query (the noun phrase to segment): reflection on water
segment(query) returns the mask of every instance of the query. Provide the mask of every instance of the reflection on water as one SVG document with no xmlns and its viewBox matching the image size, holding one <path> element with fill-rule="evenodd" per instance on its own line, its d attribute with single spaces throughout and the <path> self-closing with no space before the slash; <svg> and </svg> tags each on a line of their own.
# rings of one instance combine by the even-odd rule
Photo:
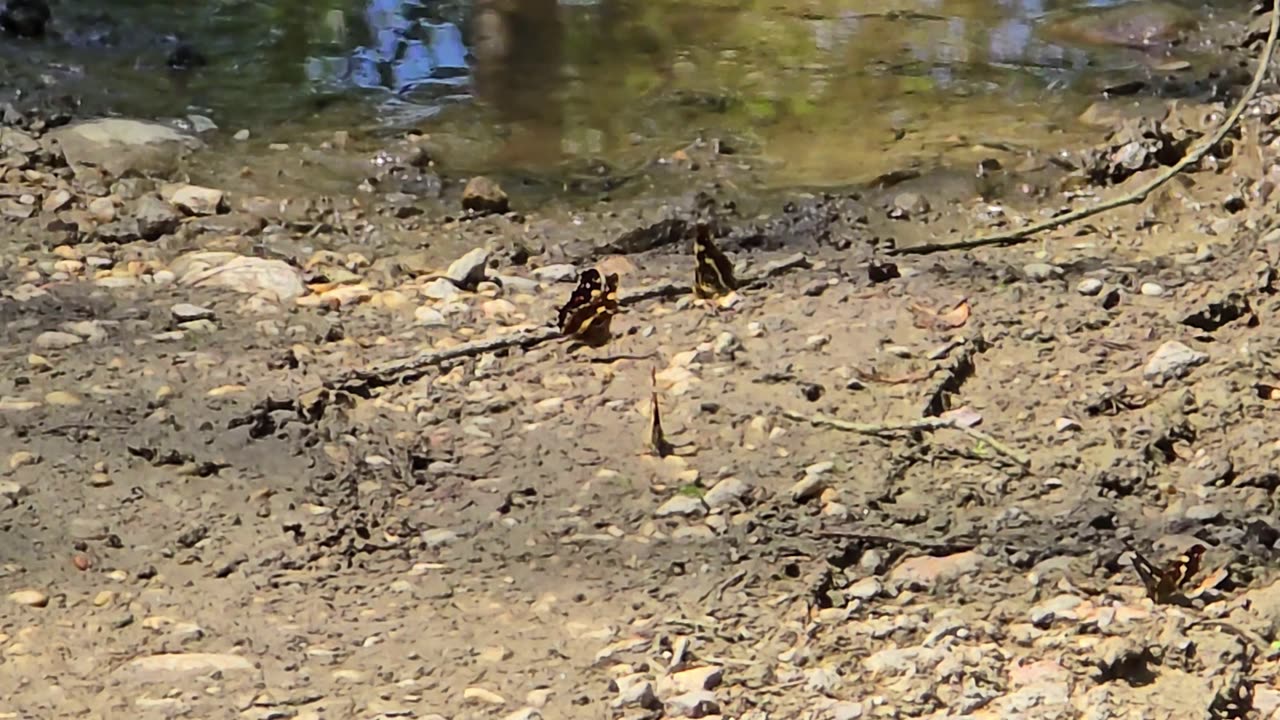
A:
<svg viewBox="0 0 1280 720">
<path fill-rule="evenodd" d="M 1100 71 L 1137 63 L 1134 51 L 1103 53 L 1049 40 L 1041 30 L 1046 17 L 1072 9 L 1116 4 L 1118 0 L 516 0 L 229 0 L 192 10 L 156 0 L 120 0 L 106 8 L 89 0 L 67 0 L 60 6 L 64 37 L 116 37 L 115 41 L 79 43 L 89 78 L 113 61 L 134 71 L 125 85 L 108 86 L 117 105 L 155 113 L 204 110 L 226 125 L 268 128 L 285 117 L 319 127 L 358 123 L 469 133 L 489 143 L 493 164 L 543 168 L 576 158 L 606 159 L 617 164 L 686 142 L 701 132 L 733 138 L 736 144 L 760 150 L 799 179 L 867 175 L 891 139 L 905 137 L 923 150 L 958 130 L 998 138 L 1046 127 L 1081 98 L 1063 92 Z M 211 59 L 208 66 L 179 78 L 163 71 L 163 37 L 179 32 Z"/>
</svg>

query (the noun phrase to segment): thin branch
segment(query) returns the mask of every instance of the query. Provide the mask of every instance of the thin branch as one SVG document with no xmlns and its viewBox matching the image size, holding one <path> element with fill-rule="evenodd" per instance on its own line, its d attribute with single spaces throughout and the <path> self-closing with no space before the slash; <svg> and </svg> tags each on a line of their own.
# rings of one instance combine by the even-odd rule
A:
<svg viewBox="0 0 1280 720">
<path fill-rule="evenodd" d="M 1035 234 L 1060 227 L 1120 207 L 1143 202 L 1155 190 L 1168 182 L 1188 167 L 1197 163 L 1232 130 L 1246 109 L 1247 104 L 1255 97 L 1265 77 L 1275 50 L 1280 22 L 1280 0 L 1273 0 L 1269 33 L 1251 83 L 1231 112 L 1212 135 L 1190 151 L 1177 162 L 1140 187 L 1126 194 L 1037 223 L 1020 228 L 979 238 L 949 243 L 935 243 L 895 248 L 886 252 L 890 255 L 914 255 L 972 249 L 987 246 L 1010 246 L 1025 243 Z"/>
<path fill-rule="evenodd" d="M 528 348 L 564 336 L 556 327 L 540 327 L 475 341 L 440 350 L 424 351 L 409 357 L 383 363 L 367 369 L 352 369 L 325 381 L 324 386 L 332 390 L 347 390 L 370 384 L 387 385 L 400 378 L 411 375 L 459 358 L 472 357 L 519 346 Z M 693 289 L 687 285 L 669 282 L 662 282 L 621 294 L 619 305 L 630 305 L 652 298 L 678 296 L 691 293 Z M 795 254 L 767 264 L 759 274 L 742 280 L 743 287 L 753 286 L 794 269 L 809 267 L 808 259 L 802 254 Z"/>
<path fill-rule="evenodd" d="M 782 415 L 790 419 L 849 432 L 879 437 L 907 432 L 931 432 L 943 429 L 952 429 L 963 433 L 989 446 L 999 454 L 1010 460 L 1026 471 L 1030 469 L 1030 460 L 1025 455 L 986 433 L 971 427 L 962 426 L 954 420 L 934 417 L 895 423 L 856 423 L 820 415 L 809 416 L 785 409 Z"/>
</svg>

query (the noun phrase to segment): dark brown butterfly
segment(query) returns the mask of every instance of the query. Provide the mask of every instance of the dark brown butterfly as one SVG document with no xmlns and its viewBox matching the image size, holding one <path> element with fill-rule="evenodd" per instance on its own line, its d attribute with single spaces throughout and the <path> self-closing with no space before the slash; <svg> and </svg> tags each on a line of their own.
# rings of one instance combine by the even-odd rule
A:
<svg viewBox="0 0 1280 720">
<path fill-rule="evenodd" d="M 1149 597 L 1156 603 L 1165 603 L 1199 571 L 1205 547 L 1199 544 L 1193 545 L 1162 569 L 1158 568 L 1126 541 L 1125 546 L 1133 555 L 1131 562 L 1143 583 Z"/>
<path fill-rule="evenodd" d="M 738 284 L 733 272 L 732 264 L 722 251 L 715 246 L 711 238 L 711 230 L 708 224 L 702 223 L 697 225 L 694 243 L 695 267 L 694 293 L 700 298 L 712 298 L 722 296 L 738 288 Z"/>
<path fill-rule="evenodd" d="M 610 323 L 618 308 L 618 291 L 619 277 L 616 273 L 603 276 L 596 268 L 589 268 L 580 274 L 577 286 L 564 306 L 559 309 L 558 326 L 562 334 L 575 337 L 590 345 L 602 344 L 610 338 Z"/>
<path fill-rule="evenodd" d="M 652 385 L 651 396 L 651 411 L 649 435 L 649 443 L 654 453 L 659 457 L 665 457 L 673 451 L 673 446 L 667 441 L 661 425 L 659 404 L 656 386 L 656 369 L 651 369 L 651 381 Z"/>
</svg>

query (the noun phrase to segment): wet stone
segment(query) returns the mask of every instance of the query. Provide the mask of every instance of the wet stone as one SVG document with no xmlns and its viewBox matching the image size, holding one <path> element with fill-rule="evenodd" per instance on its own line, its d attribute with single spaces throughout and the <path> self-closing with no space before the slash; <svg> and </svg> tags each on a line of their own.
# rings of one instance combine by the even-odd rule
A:
<svg viewBox="0 0 1280 720">
<path fill-rule="evenodd" d="M 464 189 L 462 203 L 464 209 L 479 213 L 505 213 L 509 208 L 509 200 L 507 194 L 494 180 L 484 176 L 477 176 L 470 179 Z"/>
</svg>

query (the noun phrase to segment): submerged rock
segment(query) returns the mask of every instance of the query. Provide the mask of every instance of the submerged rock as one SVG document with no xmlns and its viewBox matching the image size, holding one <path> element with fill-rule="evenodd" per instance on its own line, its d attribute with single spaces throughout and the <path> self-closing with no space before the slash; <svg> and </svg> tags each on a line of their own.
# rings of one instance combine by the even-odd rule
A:
<svg viewBox="0 0 1280 720">
<path fill-rule="evenodd" d="M 462 204 L 464 209 L 480 213 L 505 213 L 509 208 L 509 200 L 505 191 L 493 180 L 484 176 L 472 177 L 465 187 L 463 194 Z"/>
<path fill-rule="evenodd" d="M 198 139 L 164 124 L 121 118 L 102 118 L 75 123 L 55 130 L 50 134 L 62 150 L 67 162 L 79 176 L 89 168 L 97 168 L 113 176 L 166 174 L 176 169 L 178 160 L 185 153 L 204 146 Z"/>
<path fill-rule="evenodd" d="M 1188 10 L 1172 3 L 1162 2 L 1126 4 L 1105 9 L 1091 8 L 1085 12 L 1064 17 L 1048 22 L 1044 27 L 1044 33 L 1053 40 L 1074 44 L 1144 48 L 1169 44 L 1186 32 L 1195 29 L 1197 23 L 1196 16 Z"/>
</svg>

